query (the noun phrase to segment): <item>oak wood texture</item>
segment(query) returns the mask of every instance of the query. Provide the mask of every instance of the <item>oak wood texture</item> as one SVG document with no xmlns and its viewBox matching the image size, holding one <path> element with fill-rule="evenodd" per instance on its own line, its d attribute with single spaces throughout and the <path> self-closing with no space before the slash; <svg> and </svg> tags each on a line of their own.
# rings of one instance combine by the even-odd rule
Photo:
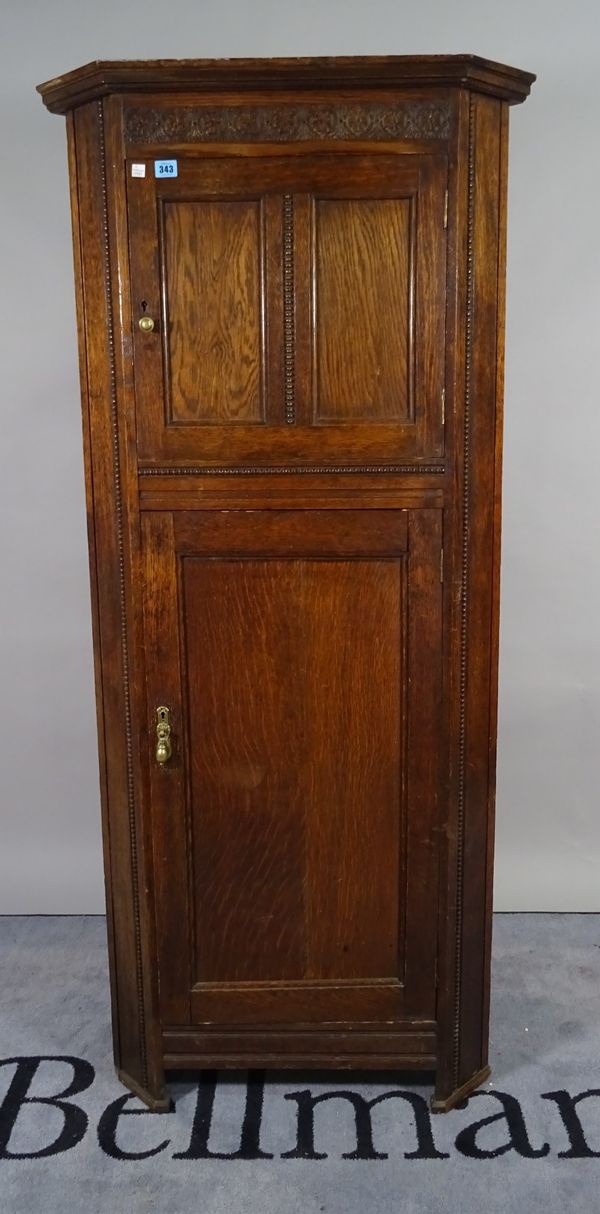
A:
<svg viewBox="0 0 600 1214">
<path fill-rule="evenodd" d="M 157 1109 L 170 1107 L 158 1046 L 159 1026 L 149 1010 L 155 998 L 151 910 L 145 894 L 152 876 L 146 865 L 146 840 L 137 790 L 140 778 L 134 750 L 132 714 L 143 686 L 143 672 L 138 660 L 136 686 L 131 681 L 131 662 L 134 625 L 131 610 L 131 508 L 134 484 L 127 462 L 128 446 L 118 411 L 121 377 L 114 337 L 111 245 L 109 238 L 109 190 L 106 163 L 106 137 L 103 113 L 96 105 L 76 111 L 68 124 L 83 420 L 84 450 L 93 622 L 104 858 L 107 890 L 107 919 L 111 981 L 113 1036 L 116 1066 L 133 1079 Z"/>
<path fill-rule="evenodd" d="M 114 1047 L 118 1075 L 154 1109 L 169 1108 L 165 1066 L 409 1067 L 436 1071 L 435 1111 L 447 1110 L 487 1077 L 497 678 L 505 228 L 508 104 L 526 97 L 533 76 L 470 56 L 403 58 L 94 64 L 40 87 L 46 105 L 67 115 L 77 298 Z M 156 761 L 156 708 L 162 703 L 171 713 L 172 756 L 164 767 Z M 177 179 L 155 180 L 152 160 L 177 155 Z M 145 177 L 132 177 L 131 163 L 144 163 Z"/>
<path fill-rule="evenodd" d="M 161 1006 L 166 1021 L 196 1024 L 370 1022 L 374 1028 L 410 1014 L 434 1017 L 436 910 L 427 893 L 437 882 L 438 778 L 431 752 L 440 728 L 441 648 L 440 511 L 230 511 L 147 515 L 145 529 L 149 706 L 167 685 L 174 692 L 184 682 L 185 723 L 175 720 L 177 762 L 155 775 L 153 800 Z M 183 767 L 188 773 L 187 815 L 174 824 L 172 810 Z M 172 951 L 173 921 L 189 921 L 188 950 Z M 167 547 L 178 560 L 162 558 Z"/>
<path fill-rule="evenodd" d="M 127 176 L 132 291 L 136 313 L 132 331 L 137 408 L 138 455 L 149 466 L 165 461 L 243 464 L 340 464 L 365 459 L 384 462 L 394 453 L 432 459 L 441 454 L 444 377 L 446 156 L 356 153 L 248 158 L 230 155 L 179 158 L 177 180 L 155 179 L 149 158 L 145 178 Z M 154 332 L 143 333 L 136 322 L 146 313 L 155 319 Z"/>
<path fill-rule="evenodd" d="M 122 61 L 95 61 L 37 86 L 45 105 L 53 112 L 64 113 L 77 106 L 111 93 L 148 92 L 153 94 L 199 89 L 233 91 L 244 90 L 327 89 L 335 93 L 344 89 L 389 87 L 402 89 L 462 86 L 513 102 L 524 101 L 535 78 L 533 74 L 474 55 L 430 55 L 426 56 L 372 56 L 254 59 Z"/>
<path fill-rule="evenodd" d="M 413 408 L 411 365 L 412 348 L 410 314 L 414 283 L 411 278 L 411 208 L 408 200 L 351 200 L 318 199 L 315 206 L 314 229 L 313 395 L 316 420 L 365 421 L 405 419 Z"/>
<path fill-rule="evenodd" d="M 168 414 L 174 424 L 189 421 L 261 421 L 263 412 L 262 366 L 261 279 L 262 265 L 261 210 L 259 201 L 206 201 L 197 203 L 176 203 L 165 201 L 163 215 L 166 363 L 165 385 Z"/>
</svg>

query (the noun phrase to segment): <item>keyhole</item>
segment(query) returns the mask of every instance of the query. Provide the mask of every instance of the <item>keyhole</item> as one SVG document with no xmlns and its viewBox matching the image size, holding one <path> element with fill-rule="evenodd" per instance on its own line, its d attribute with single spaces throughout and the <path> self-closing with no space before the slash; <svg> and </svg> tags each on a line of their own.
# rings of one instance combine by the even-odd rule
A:
<svg viewBox="0 0 600 1214">
<path fill-rule="evenodd" d="M 147 309 L 147 301 L 142 299 L 141 304 L 141 309 L 143 313 L 145 313 Z"/>
</svg>

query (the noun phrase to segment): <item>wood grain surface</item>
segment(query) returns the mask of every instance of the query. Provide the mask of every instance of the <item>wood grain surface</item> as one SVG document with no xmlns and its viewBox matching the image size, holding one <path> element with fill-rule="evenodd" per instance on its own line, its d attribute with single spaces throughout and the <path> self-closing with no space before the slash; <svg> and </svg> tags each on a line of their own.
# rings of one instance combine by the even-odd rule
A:
<svg viewBox="0 0 600 1214">
<path fill-rule="evenodd" d="M 436 902 L 421 900 L 421 891 L 436 882 L 440 806 L 431 747 L 440 727 L 441 547 L 440 510 L 326 510 L 149 512 L 145 520 L 148 674 L 150 699 L 169 689 L 183 707 L 175 712 L 175 757 L 169 767 L 152 775 L 155 851 L 161 858 L 156 888 L 162 1007 L 166 1022 L 231 1024 L 401 1021 L 406 1012 L 431 1020 L 435 1004 Z M 189 920 L 189 935 L 173 947 L 173 915 Z M 180 792 L 180 772 L 188 772 L 184 804 Z M 165 547 L 177 554 L 176 561 L 163 559 Z"/>
<path fill-rule="evenodd" d="M 408 199 L 332 200 L 318 198 L 314 211 L 315 312 L 313 320 L 315 396 L 316 420 L 349 421 L 402 420 L 411 412 L 411 302 L 414 285 L 411 279 L 411 208 Z"/>
<path fill-rule="evenodd" d="M 263 411 L 262 370 L 262 219 L 259 201 L 208 201 L 198 202 L 164 202 L 164 289 L 166 298 L 165 315 L 169 357 L 167 389 L 171 418 L 175 423 L 189 421 L 235 422 L 261 420 Z"/>
<path fill-rule="evenodd" d="M 183 573 L 192 765 L 197 981 L 390 977 L 398 974 L 398 924 L 401 745 L 401 574 L 397 561 L 263 560 L 212 561 L 185 560 Z M 365 864 L 365 848 L 370 848 L 372 863 Z"/>
<path fill-rule="evenodd" d="M 497 680 L 507 109 L 528 94 L 533 76 L 471 55 L 326 59 L 94 63 L 39 87 L 46 104 L 68 118 L 114 1046 L 118 1075 L 155 1110 L 169 1108 L 164 1067 L 397 1067 L 436 1070 L 435 1110 L 448 1110 L 487 1077 Z M 169 708 L 172 750 L 165 765 L 157 761 L 157 706 Z M 156 157 L 178 157 L 178 177 L 164 182 L 153 176 Z"/>
<path fill-rule="evenodd" d="M 306 464 L 386 461 L 393 454 L 431 458 L 442 454 L 444 357 L 447 156 L 439 154 L 406 156 L 360 149 L 350 155 L 346 146 L 335 156 L 329 150 L 302 157 L 288 155 L 180 157 L 175 181 L 155 179 L 150 160 L 145 178 L 127 176 L 134 317 L 132 332 L 137 408 L 138 454 L 149 462 Z M 153 332 L 141 333 L 138 321 L 146 314 L 156 320 Z"/>
</svg>

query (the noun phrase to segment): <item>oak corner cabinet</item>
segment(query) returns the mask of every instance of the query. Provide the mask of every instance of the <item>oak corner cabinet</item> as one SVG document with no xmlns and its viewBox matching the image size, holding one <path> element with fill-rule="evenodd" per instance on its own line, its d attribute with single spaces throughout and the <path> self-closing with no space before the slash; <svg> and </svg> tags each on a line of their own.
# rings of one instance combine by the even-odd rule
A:
<svg viewBox="0 0 600 1214">
<path fill-rule="evenodd" d="M 82 395 L 114 1046 L 118 1076 L 155 1111 L 170 1107 L 165 1072 L 177 1068 L 358 1068 L 436 1071 L 435 1111 L 448 1109 L 487 1077 L 497 677 L 506 172 L 508 108 L 528 96 L 533 75 L 473 56 L 95 62 L 38 87 L 47 108 L 67 117 Z"/>
</svg>

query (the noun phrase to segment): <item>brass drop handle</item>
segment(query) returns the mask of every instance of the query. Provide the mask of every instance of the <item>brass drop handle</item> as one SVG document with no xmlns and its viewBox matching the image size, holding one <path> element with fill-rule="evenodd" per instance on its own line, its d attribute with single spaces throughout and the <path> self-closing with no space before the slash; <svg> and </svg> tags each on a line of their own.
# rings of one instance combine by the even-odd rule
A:
<svg viewBox="0 0 600 1214">
<path fill-rule="evenodd" d="M 151 316 L 143 315 L 138 320 L 139 329 L 144 333 L 149 333 L 153 331 L 155 326 L 155 321 Z"/>
<path fill-rule="evenodd" d="M 156 709 L 156 760 L 162 767 L 166 764 L 172 755 L 171 734 L 170 713 L 168 707 L 161 706 Z"/>
</svg>

